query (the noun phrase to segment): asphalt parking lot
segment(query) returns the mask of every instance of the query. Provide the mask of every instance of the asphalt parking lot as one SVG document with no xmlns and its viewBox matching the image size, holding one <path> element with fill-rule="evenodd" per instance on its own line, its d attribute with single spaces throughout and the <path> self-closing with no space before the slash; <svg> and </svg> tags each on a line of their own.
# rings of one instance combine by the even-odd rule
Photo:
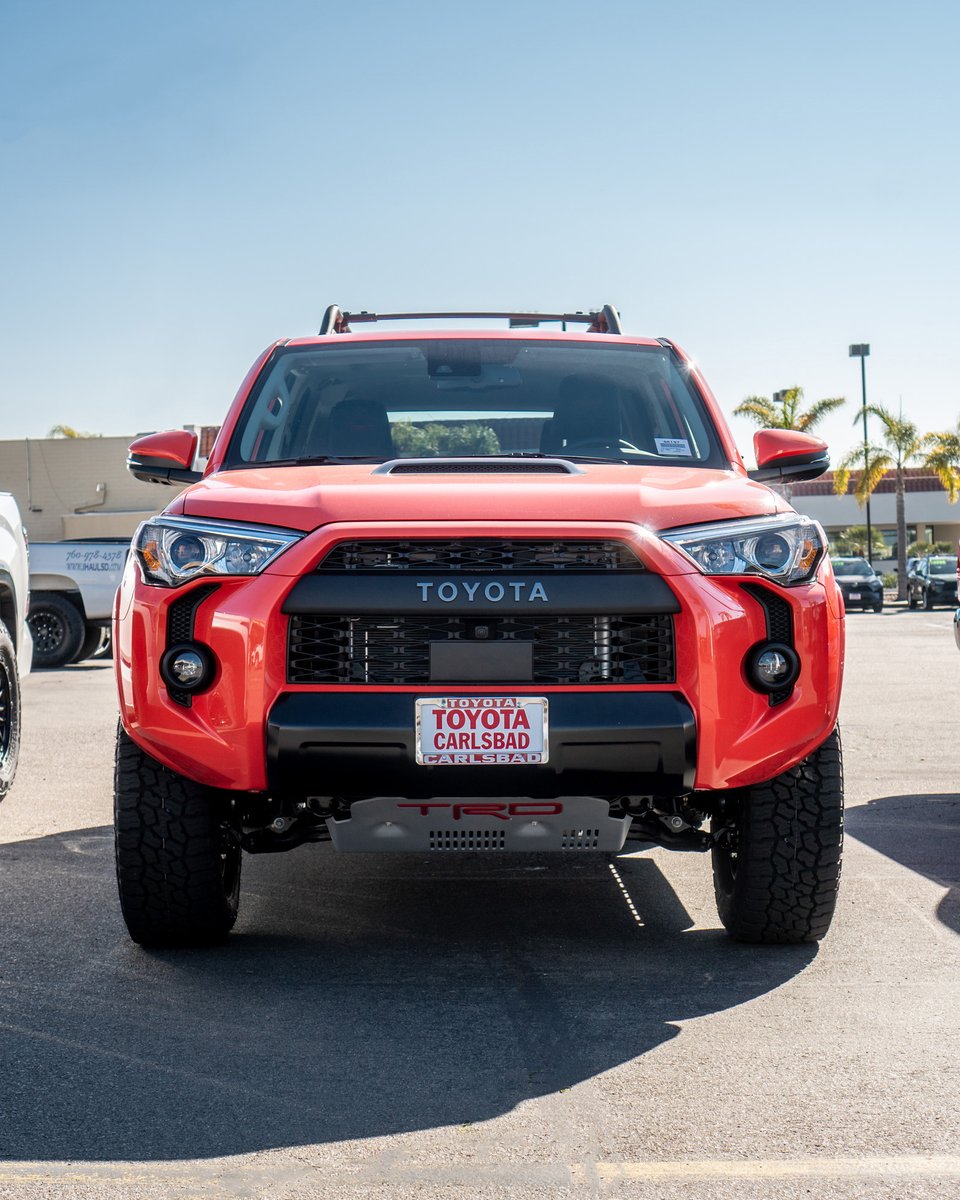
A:
<svg viewBox="0 0 960 1200">
<path fill-rule="evenodd" d="M 0 1196 L 409 1197 L 623 1196 L 633 1198 L 956 1197 L 960 1192 L 960 656 L 952 640 L 950 611 L 849 615 L 847 681 L 842 712 L 848 803 L 848 839 L 838 917 L 820 947 L 754 948 L 732 944 L 718 928 L 707 858 L 656 850 L 612 860 L 338 856 L 327 846 L 245 859 L 241 919 L 228 944 L 215 950 L 146 952 L 129 943 L 117 909 L 110 837 L 112 746 L 116 712 L 109 664 L 85 664 L 27 679 L 22 770 L 0 816 Z"/>
</svg>

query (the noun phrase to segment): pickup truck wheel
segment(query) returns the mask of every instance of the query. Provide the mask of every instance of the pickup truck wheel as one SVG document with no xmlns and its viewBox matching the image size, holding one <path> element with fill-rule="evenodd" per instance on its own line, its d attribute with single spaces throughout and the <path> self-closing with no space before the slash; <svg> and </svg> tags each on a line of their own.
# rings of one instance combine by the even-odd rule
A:
<svg viewBox="0 0 960 1200">
<path fill-rule="evenodd" d="M 12 785 L 16 773 L 20 741 L 20 700 L 19 679 L 14 646 L 5 625 L 0 621 L 0 801 L 4 798 Z"/>
<path fill-rule="evenodd" d="M 53 668 L 65 665 L 72 661 L 80 649 L 84 638 L 85 626 L 81 614 L 71 602 L 57 593 L 40 591 L 32 594 L 27 621 L 34 641 L 34 664 L 40 667 Z"/>
<path fill-rule="evenodd" d="M 715 892 L 720 919 L 727 930 L 738 942 L 796 944 L 820 940 L 828 930 L 835 907 L 839 883 L 843 825 L 842 757 L 839 734 L 836 729 L 821 747 L 801 763 L 768 782 L 740 790 L 732 799 L 736 826 L 726 841 L 722 840 L 712 849 Z M 723 817 L 714 821 L 715 829 L 724 827 Z"/>
<path fill-rule="evenodd" d="M 934 607 L 933 597 L 928 589 L 923 596 L 923 607 L 925 611 L 932 611 Z"/>
<path fill-rule="evenodd" d="M 147 946 L 208 944 L 224 938 L 235 923 L 238 910 L 241 864 L 240 842 L 219 794 L 166 768 L 148 755 L 119 726 L 117 739 L 115 781 L 115 842 L 118 885 L 122 912 L 132 940 Z"/>
<path fill-rule="evenodd" d="M 104 640 L 105 630 L 99 626 L 87 625 L 79 649 L 70 661 L 74 663 L 85 660 L 95 655 Z"/>
</svg>

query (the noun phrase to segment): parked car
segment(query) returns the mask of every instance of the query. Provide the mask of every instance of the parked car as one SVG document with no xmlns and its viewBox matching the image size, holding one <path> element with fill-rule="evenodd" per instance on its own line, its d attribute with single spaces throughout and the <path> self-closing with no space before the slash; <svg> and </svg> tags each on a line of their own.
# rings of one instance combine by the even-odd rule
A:
<svg viewBox="0 0 960 1200">
<path fill-rule="evenodd" d="M 908 607 L 915 610 L 921 603 L 924 609 L 931 610 L 938 604 L 945 605 L 957 604 L 957 581 L 958 559 L 956 555 L 930 555 L 919 559 L 908 577 Z"/>
<path fill-rule="evenodd" d="M 18 764 L 21 718 L 20 679 L 30 671 L 32 659 L 32 640 L 27 621 L 29 599 L 27 538 L 16 501 L 9 493 L 0 493 L 0 801 L 6 796 L 13 784 Z"/>
<path fill-rule="evenodd" d="M 832 563 L 835 576 L 844 598 L 844 602 L 847 609 L 859 607 L 863 609 L 871 608 L 875 612 L 881 612 L 883 608 L 883 582 L 866 560 L 858 557 L 833 557 Z"/>
<path fill-rule="evenodd" d="M 130 447 L 129 467 L 138 478 L 188 485 L 163 513 L 139 528 L 116 603 L 114 652 L 120 711 L 115 778 L 116 855 L 121 906 L 131 937 L 145 945 L 207 941 L 225 936 L 237 916 L 242 853 L 275 852 L 327 840 L 340 852 L 485 853 L 496 851 L 614 853 L 642 843 L 711 853 L 719 918 L 733 937 L 750 942 L 801 943 L 824 936 L 837 896 L 842 834 L 842 769 L 837 723 L 843 656 L 842 604 L 821 528 L 765 484 L 817 477 L 829 466 L 824 442 L 800 432 L 764 429 L 754 439 L 758 469 L 747 472 L 720 409 L 695 364 L 671 341 L 625 335 L 615 308 L 576 314 L 474 313 L 510 321 L 492 332 L 438 328 L 370 333 L 366 326 L 398 317 L 328 308 L 319 336 L 275 343 L 257 360 L 237 395 L 202 474 L 192 470 L 197 437 L 182 430 L 142 437 Z"/>
<path fill-rule="evenodd" d="M 47 668 L 59 667 L 107 652 L 113 602 L 130 546 L 129 538 L 48 542 L 34 542 L 31 547 L 30 572 L 31 602 L 29 620 L 34 642 L 36 666 Z"/>
</svg>

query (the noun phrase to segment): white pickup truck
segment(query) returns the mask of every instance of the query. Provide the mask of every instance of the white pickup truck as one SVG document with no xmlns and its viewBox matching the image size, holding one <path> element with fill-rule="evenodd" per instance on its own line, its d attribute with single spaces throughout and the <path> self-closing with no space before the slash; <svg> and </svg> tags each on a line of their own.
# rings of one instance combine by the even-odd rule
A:
<svg viewBox="0 0 960 1200">
<path fill-rule="evenodd" d="M 121 578 L 129 547 L 127 538 L 34 543 L 30 544 L 30 585 L 31 597 L 29 622 L 34 644 L 34 663 L 40 667 L 58 667 L 106 652 L 109 642 L 109 630 L 114 596 Z"/>
<path fill-rule="evenodd" d="M 16 771 L 20 740 L 20 677 L 30 671 L 32 657 L 32 638 L 27 624 L 28 592 L 28 559 L 25 533 L 16 501 L 9 493 L 0 493 L 0 801 L 4 798 L 12 785 Z"/>
</svg>

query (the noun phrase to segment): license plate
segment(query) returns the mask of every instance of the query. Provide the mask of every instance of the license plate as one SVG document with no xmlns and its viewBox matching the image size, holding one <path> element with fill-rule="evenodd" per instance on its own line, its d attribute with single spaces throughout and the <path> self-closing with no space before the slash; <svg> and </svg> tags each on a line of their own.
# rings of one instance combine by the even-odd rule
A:
<svg viewBox="0 0 960 1200">
<path fill-rule="evenodd" d="M 476 696 L 447 696 L 416 700 L 416 762 L 422 765 L 507 765 L 542 764 L 548 762 L 548 701 L 546 697 Z"/>
<path fill-rule="evenodd" d="M 849 600 L 861 600 L 861 593 L 852 591 L 849 594 Z"/>
</svg>

